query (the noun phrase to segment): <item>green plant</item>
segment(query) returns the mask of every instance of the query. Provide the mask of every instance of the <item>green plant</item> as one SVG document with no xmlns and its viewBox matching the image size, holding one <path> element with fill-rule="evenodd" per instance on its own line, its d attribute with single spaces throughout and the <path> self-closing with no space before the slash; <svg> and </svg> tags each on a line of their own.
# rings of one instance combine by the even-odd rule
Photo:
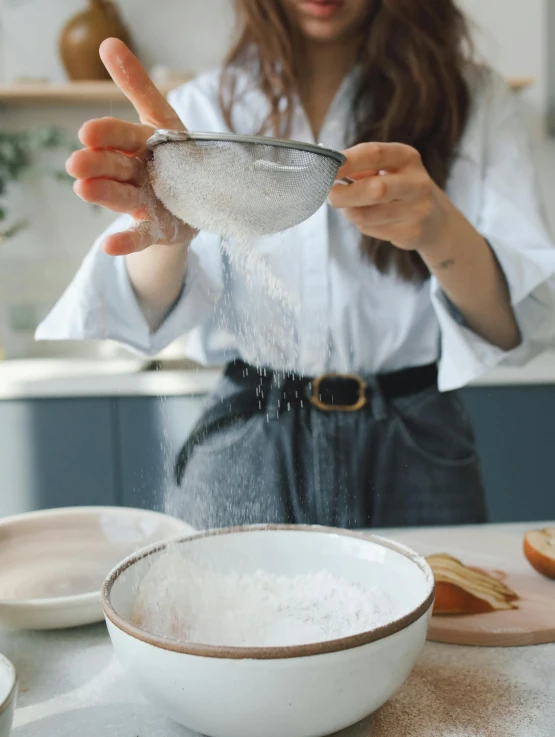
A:
<svg viewBox="0 0 555 737">
<path fill-rule="evenodd" d="M 56 127 L 46 127 L 37 129 L 14 132 L 0 131 L 0 224 L 6 221 L 8 216 L 6 206 L 2 201 L 6 194 L 9 184 L 31 176 L 44 175 L 49 175 L 58 180 L 72 181 L 67 172 L 40 164 L 40 154 L 44 151 L 62 148 L 69 150 L 76 150 L 75 140 L 63 129 Z M 0 242 L 14 235 L 27 225 L 27 221 L 20 221 L 0 231 Z"/>
</svg>

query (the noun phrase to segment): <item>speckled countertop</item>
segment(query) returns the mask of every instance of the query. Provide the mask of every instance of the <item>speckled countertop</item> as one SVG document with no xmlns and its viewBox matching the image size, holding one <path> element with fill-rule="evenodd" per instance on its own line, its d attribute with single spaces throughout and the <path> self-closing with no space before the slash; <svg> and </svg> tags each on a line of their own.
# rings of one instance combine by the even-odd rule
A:
<svg viewBox="0 0 555 737">
<path fill-rule="evenodd" d="M 343 737 L 553 737 L 555 721 L 555 645 L 508 649 L 461 647 L 428 643 L 418 664 L 402 690 L 372 719 L 345 732 Z M 0 631 L 0 648 L 15 664 L 19 674 L 21 688 L 12 737 L 194 737 L 192 733 L 158 714 L 134 689 L 116 660 L 104 624 L 58 633 L 9 633 Z"/>
<path fill-rule="evenodd" d="M 552 737 L 555 732 L 555 644 L 520 648 L 474 648 L 428 643 L 415 669 L 399 693 L 371 719 L 346 731 L 342 737 Z M 15 719 L 13 737 L 143 737 L 197 737 L 158 714 L 135 690 L 116 660 L 104 624 L 90 627 L 50 633 L 0 631 L 0 649 L 17 667 L 21 689 Z M 522 525 L 494 526 L 522 535 Z M 395 532 L 381 531 L 394 537 Z"/>
</svg>

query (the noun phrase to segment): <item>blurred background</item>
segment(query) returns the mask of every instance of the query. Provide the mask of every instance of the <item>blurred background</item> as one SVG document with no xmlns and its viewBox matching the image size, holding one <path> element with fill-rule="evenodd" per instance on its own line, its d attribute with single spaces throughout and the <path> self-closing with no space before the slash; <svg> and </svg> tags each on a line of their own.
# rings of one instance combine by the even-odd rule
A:
<svg viewBox="0 0 555 737">
<path fill-rule="evenodd" d="M 133 48 L 164 92 L 218 63 L 227 47 L 233 28 L 230 0 L 117 0 L 117 18 L 102 0 L 0 0 L 0 470 L 0 515 L 57 505 L 111 503 L 158 507 L 171 477 L 171 458 L 200 411 L 203 396 L 214 383 L 217 372 L 198 369 L 181 360 L 184 340 L 167 350 L 154 365 L 112 344 L 34 343 L 34 329 L 66 287 L 89 247 L 114 216 L 79 201 L 63 171 L 64 161 L 75 142 L 78 128 L 87 118 L 111 115 L 133 119 L 133 111 L 109 81 L 89 81 L 98 71 L 96 57 L 86 56 L 86 37 L 114 25 L 131 38 Z M 555 430 L 555 356 L 546 354 L 529 366 L 518 370 L 498 370 L 464 393 L 473 416 L 482 453 L 491 515 L 494 521 L 555 518 L 554 464 L 551 457 Z M 555 233 L 555 4 L 550 0 L 459 0 L 474 22 L 477 53 L 507 78 L 519 100 L 533 146 L 548 222 Z"/>
</svg>

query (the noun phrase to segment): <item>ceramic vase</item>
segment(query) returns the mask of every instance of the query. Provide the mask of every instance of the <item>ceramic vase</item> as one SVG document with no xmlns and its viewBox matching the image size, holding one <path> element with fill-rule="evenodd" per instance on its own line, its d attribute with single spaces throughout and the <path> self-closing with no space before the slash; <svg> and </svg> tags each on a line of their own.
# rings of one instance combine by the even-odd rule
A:
<svg viewBox="0 0 555 737">
<path fill-rule="evenodd" d="M 62 30 L 60 41 L 60 55 L 70 80 L 98 80 L 109 79 L 109 75 L 104 66 L 99 56 L 98 49 L 103 40 L 110 37 L 117 37 L 129 45 L 129 35 L 121 19 L 115 4 L 109 0 L 89 0 L 88 8 L 70 19 Z"/>
</svg>

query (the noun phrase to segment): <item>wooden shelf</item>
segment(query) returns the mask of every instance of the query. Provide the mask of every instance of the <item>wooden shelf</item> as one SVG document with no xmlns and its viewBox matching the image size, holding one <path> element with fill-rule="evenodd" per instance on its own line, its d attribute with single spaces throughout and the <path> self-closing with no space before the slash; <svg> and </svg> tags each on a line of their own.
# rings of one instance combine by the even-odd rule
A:
<svg viewBox="0 0 555 737">
<path fill-rule="evenodd" d="M 20 105 L 38 105 L 42 104 L 55 105 L 72 104 L 70 105 L 105 103 L 127 104 L 127 100 L 112 81 L 99 81 L 71 82 L 60 84 L 36 83 L 21 83 L 9 86 L 0 87 L 0 104 L 13 106 Z M 518 92 L 533 85 L 535 81 L 533 78 L 525 77 L 521 78 L 513 78 L 508 80 L 512 89 Z M 159 86 L 160 91 L 165 95 L 172 89 L 187 81 L 187 77 L 182 80 L 164 84 Z"/>
<path fill-rule="evenodd" d="M 111 103 L 127 104 L 126 98 L 111 80 L 99 81 L 71 82 L 60 84 L 38 83 L 21 83 L 9 86 L 0 86 L 0 104 L 7 105 L 35 105 L 46 104 L 50 105 Z M 158 85 L 161 92 L 165 95 L 172 89 L 187 81 L 187 77 L 171 84 Z"/>
</svg>

